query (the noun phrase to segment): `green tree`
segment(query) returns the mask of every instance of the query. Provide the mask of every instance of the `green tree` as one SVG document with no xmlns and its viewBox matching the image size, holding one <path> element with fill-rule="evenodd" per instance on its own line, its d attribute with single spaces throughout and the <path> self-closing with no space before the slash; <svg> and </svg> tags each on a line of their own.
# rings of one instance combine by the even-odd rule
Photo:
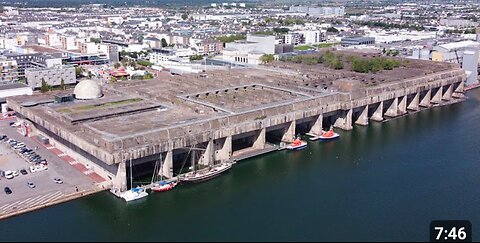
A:
<svg viewBox="0 0 480 243">
<path fill-rule="evenodd" d="M 270 54 L 265 54 L 260 57 L 260 61 L 264 64 L 270 63 L 274 61 L 274 55 Z"/>
<path fill-rule="evenodd" d="M 122 65 L 118 62 L 114 64 L 114 68 L 117 69 Z"/>
<path fill-rule="evenodd" d="M 163 47 L 167 47 L 168 45 L 168 44 L 165 38 L 162 38 L 161 41 L 161 46 Z"/>
<path fill-rule="evenodd" d="M 75 67 L 76 78 L 78 78 L 82 77 L 83 69 L 81 66 L 76 66 L 78 67 Z"/>
<path fill-rule="evenodd" d="M 101 39 L 99 38 L 90 38 L 90 42 L 92 42 L 97 43 L 97 44 L 101 42 Z"/>
<path fill-rule="evenodd" d="M 62 90 L 65 90 L 66 88 L 63 77 L 61 80 L 60 87 Z"/>
<path fill-rule="evenodd" d="M 327 32 L 331 32 L 335 33 L 339 32 L 338 29 L 337 29 L 333 27 L 329 27 L 327 30 Z"/>
<path fill-rule="evenodd" d="M 116 83 L 117 82 L 117 78 L 112 76 L 110 79 L 109 83 Z"/>
<path fill-rule="evenodd" d="M 189 57 L 190 61 L 201 60 L 203 59 L 203 56 L 199 54 L 195 55 Z"/>
<path fill-rule="evenodd" d="M 187 13 L 183 13 L 181 16 L 182 19 L 185 20 L 188 18 L 188 14 Z"/>
<path fill-rule="evenodd" d="M 138 60 L 137 63 L 139 65 L 149 67 L 153 65 L 154 64 L 150 62 L 145 60 Z"/>
<path fill-rule="evenodd" d="M 147 72 L 143 77 L 143 79 L 153 79 L 154 77 L 152 74 Z"/>
<path fill-rule="evenodd" d="M 41 93 L 44 93 L 48 91 L 49 89 L 49 88 L 44 78 L 42 78 L 41 81 Z"/>
</svg>

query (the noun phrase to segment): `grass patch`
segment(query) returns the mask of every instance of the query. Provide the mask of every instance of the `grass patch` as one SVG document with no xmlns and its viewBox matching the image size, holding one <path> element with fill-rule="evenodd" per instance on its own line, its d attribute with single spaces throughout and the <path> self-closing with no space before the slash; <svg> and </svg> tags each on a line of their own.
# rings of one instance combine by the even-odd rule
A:
<svg viewBox="0 0 480 243">
<path fill-rule="evenodd" d="M 311 46 L 307 45 L 303 45 L 299 46 L 296 46 L 294 49 L 298 51 L 303 51 L 313 49 Z"/>
<path fill-rule="evenodd" d="M 124 105 L 141 101 L 143 100 L 139 98 L 133 98 L 135 99 L 131 99 L 116 101 L 101 104 L 93 105 L 87 105 L 69 108 L 62 108 L 57 110 L 58 112 L 65 113 L 70 113 L 75 112 L 86 111 L 96 109 L 106 108 L 111 107 Z"/>
<path fill-rule="evenodd" d="M 336 43 L 322 43 L 315 45 L 315 47 L 320 48 L 328 48 L 339 44 L 338 42 Z"/>
</svg>

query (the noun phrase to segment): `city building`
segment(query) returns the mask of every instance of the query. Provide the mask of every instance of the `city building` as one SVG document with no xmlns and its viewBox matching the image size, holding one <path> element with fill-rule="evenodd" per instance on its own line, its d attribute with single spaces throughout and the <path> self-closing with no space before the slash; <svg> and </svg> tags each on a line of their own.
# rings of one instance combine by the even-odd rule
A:
<svg viewBox="0 0 480 243">
<path fill-rule="evenodd" d="M 2 108 L 4 107 L 3 106 L 6 102 L 6 98 L 9 97 L 23 95 L 30 95 L 34 94 L 32 88 L 27 85 L 20 83 L 9 83 L 7 84 L 0 84 L 0 104 L 2 104 Z"/>
<path fill-rule="evenodd" d="M 157 65 L 161 65 L 168 62 L 172 61 L 181 62 L 187 62 L 189 61 L 189 57 L 195 55 L 196 53 L 192 49 L 188 48 L 179 48 L 165 47 L 163 48 L 153 48 L 152 51 L 149 56 L 149 61 L 154 64 Z"/>
<path fill-rule="evenodd" d="M 0 59 L 0 84 L 11 83 L 15 83 L 18 79 L 18 66 L 16 61 L 14 60 L 5 60 Z"/>
<path fill-rule="evenodd" d="M 75 84 L 76 82 L 75 68 L 72 66 L 58 66 L 60 67 L 33 68 L 29 68 L 25 70 L 25 76 L 27 85 L 34 89 L 41 88 L 42 84 L 42 80 L 45 80 L 46 84 L 50 86 L 57 86 L 61 85 L 62 81 L 65 85 L 70 84 Z"/>
<path fill-rule="evenodd" d="M 42 54 L 38 53 L 34 54 L 26 54 L 11 53 L 4 55 L 8 60 L 12 60 L 16 62 L 18 66 L 18 79 L 25 79 L 25 70 L 29 68 L 34 68 L 38 67 L 43 68 L 48 68 L 62 65 L 62 58 L 51 55 Z"/>
<path fill-rule="evenodd" d="M 479 56 L 480 43 L 475 41 L 462 41 L 460 42 L 456 42 L 439 45 L 433 47 L 431 54 L 431 60 L 436 61 L 443 62 L 458 63 L 467 73 L 466 85 L 477 84 Z"/>
<path fill-rule="evenodd" d="M 234 62 L 238 62 L 256 65 L 260 64 L 260 57 L 265 54 L 275 54 L 275 36 L 261 35 L 247 35 L 247 39 L 244 41 L 237 41 L 229 43 L 226 43 L 226 47 L 223 51 L 223 59 L 227 61 Z"/>
<path fill-rule="evenodd" d="M 345 12 L 345 7 L 319 7 L 299 6 L 290 6 L 289 11 L 292 12 L 296 12 L 305 13 L 311 16 L 318 17 L 339 17 L 344 16 Z"/>
<path fill-rule="evenodd" d="M 368 45 L 375 44 L 375 38 L 373 37 L 345 37 L 341 39 L 341 45 L 343 46 L 362 45 Z"/>
</svg>

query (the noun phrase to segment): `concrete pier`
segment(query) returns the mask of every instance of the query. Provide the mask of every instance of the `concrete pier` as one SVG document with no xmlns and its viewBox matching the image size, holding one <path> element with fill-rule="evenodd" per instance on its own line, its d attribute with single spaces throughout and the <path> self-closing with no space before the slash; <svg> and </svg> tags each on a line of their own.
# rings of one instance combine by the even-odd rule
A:
<svg viewBox="0 0 480 243">
<path fill-rule="evenodd" d="M 408 110 L 417 111 L 421 108 L 419 107 L 420 103 L 420 93 L 416 93 L 413 98 L 411 102 L 408 104 L 407 108 Z"/>
<path fill-rule="evenodd" d="M 367 125 L 369 120 L 383 121 L 385 117 L 397 117 L 407 113 L 407 109 L 416 111 L 423 107 L 452 102 L 463 97 L 465 72 L 455 64 L 410 60 L 402 63 L 402 69 L 384 70 L 380 73 L 359 74 L 351 70 L 334 70 L 323 66 L 281 62 L 272 66 L 244 69 L 218 70 L 204 75 L 192 74 L 166 78 L 160 82 L 153 80 L 131 81 L 104 85 L 102 99 L 57 103 L 53 103 L 52 94 L 39 94 L 27 97 L 17 97 L 7 98 L 8 105 L 35 130 L 40 131 L 52 141 L 64 145 L 76 153 L 76 158 L 97 166 L 100 176 L 111 179 L 113 185 L 123 191 L 126 187 L 126 165 L 132 157 L 134 167 L 149 168 L 161 153 L 164 158 L 162 174 L 169 178 L 176 176 L 189 148 L 202 148 L 196 152 L 197 163 L 204 165 L 214 162 L 231 160 L 237 155 L 249 151 L 264 151 L 268 147 L 267 140 L 290 143 L 297 134 L 297 121 L 299 130 L 319 135 L 324 125 L 346 130 L 354 130 L 354 124 Z"/>
<path fill-rule="evenodd" d="M 426 94 L 425 94 L 423 98 L 422 97 L 419 106 L 420 104 L 420 106 L 428 108 L 432 106 L 431 103 L 431 95 L 432 93 L 430 89 L 429 89 Z"/>
<path fill-rule="evenodd" d="M 333 126 L 344 130 L 351 130 L 353 129 L 352 122 L 352 109 L 348 109 L 350 110 L 339 110 L 337 114 L 337 117 L 335 121 Z"/>
<path fill-rule="evenodd" d="M 378 121 L 383 121 L 384 117 L 383 116 L 383 107 L 384 105 L 382 100 L 380 103 L 376 104 L 377 106 L 373 114 L 370 118 L 371 120 Z"/>
<path fill-rule="evenodd" d="M 356 118 L 355 124 L 360 125 L 368 125 L 368 105 L 360 109 L 362 110 L 361 113 L 357 119 Z"/>
<path fill-rule="evenodd" d="M 311 134 L 316 135 L 320 135 L 322 134 L 323 126 L 323 114 L 319 114 L 321 115 L 316 116 L 309 132 Z"/>
</svg>

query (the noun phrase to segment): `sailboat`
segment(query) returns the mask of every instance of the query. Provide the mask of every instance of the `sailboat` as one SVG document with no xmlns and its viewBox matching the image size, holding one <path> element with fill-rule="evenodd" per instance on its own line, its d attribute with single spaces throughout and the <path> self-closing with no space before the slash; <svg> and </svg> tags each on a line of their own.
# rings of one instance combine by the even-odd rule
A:
<svg viewBox="0 0 480 243">
<path fill-rule="evenodd" d="M 160 153 L 160 167 L 157 172 L 158 164 L 158 162 L 155 166 L 154 173 L 154 177 L 152 178 L 152 182 L 156 176 L 156 175 L 160 175 L 160 181 L 156 182 L 151 189 L 154 192 L 162 192 L 167 191 L 172 189 L 178 184 L 178 180 L 169 181 L 167 180 L 163 180 L 163 167 L 162 156 Z"/>
<path fill-rule="evenodd" d="M 221 164 L 217 165 L 208 165 L 208 167 L 203 169 L 198 170 L 196 169 L 194 152 L 191 157 L 192 167 L 193 170 L 187 173 L 180 176 L 179 177 L 179 178 L 181 182 L 192 183 L 196 183 L 205 181 L 216 177 L 228 170 L 232 168 L 232 163 L 228 162 L 222 162 Z M 213 161 L 213 155 L 211 161 Z"/>
<path fill-rule="evenodd" d="M 120 195 L 124 200 L 128 202 L 131 201 L 143 198 L 147 196 L 148 196 L 148 194 L 145 190 L 144 188 L 138 186 L 135 188 L 133 188 L 133 183 L 132 164 L 132 160 L 130 157 L 130 179 L 131 189 L 126 191 Z"/>
</svg>

